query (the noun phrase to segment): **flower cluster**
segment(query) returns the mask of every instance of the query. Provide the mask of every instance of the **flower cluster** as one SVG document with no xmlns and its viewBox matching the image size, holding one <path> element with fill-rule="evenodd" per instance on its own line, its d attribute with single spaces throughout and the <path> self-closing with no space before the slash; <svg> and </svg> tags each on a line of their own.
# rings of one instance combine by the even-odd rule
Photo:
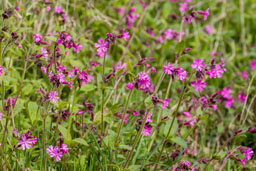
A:
<svg viewBox="0 0 256 171">
<path fill-rule="evenodd" d="M 55 158 L 55 159 L 57 162 L 61 160 L 61 158 L 64 154 L 68 153 L 69 148 L 68 148 L 66 144 L 60 143 L 60 144 L 54 147 L 51 145 L 47 148 L 47 154 L 49 154 L 51 158 Z"/>
<path fill-rule="evenodd" d="M 126 24 L 128 29 L 132 29 L 133 26 L 136 20 L 139 16 L 139 14 L 136 14 L 135 11 L 136 10 L 135 7 L 132 7 L 128 12 L 127 16 L 126 17 Z"/>
<path fill-rule="evenodd" d="M 29 149 L 35 145 L 37 141 L 37 138 L 35 138 L 32 136 L 30 136 L 31 131 L 29 130 L 24 134 L 19 136 L 18 145 L 16 145 L 22 149 L 22 150 Z"/>
<path fill-rule="evenodd" d="M 168 62 L 168 63 L 167 67 L 166 65 L 163 65 L 163 69 L 164 73 L 170 75 L 174 81 L 174 76 L 176 75 L 178 80 L 181 80 L 183 83 L 184 81 L 187 77 L 187 73 L 184 69 L 180 67 L 176 67 L 176 68 L 172 66 L 172 64 Z"/>
</svg>

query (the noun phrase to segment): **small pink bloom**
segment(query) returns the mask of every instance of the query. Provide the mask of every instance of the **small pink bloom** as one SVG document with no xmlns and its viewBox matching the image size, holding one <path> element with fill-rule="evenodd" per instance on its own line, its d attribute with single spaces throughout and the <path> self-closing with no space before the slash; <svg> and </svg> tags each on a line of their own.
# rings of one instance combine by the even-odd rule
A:
<svg viewBox="0 0 256 171">
<path fill-rule="evenodd" d="M 165 74 L 172 75 L 174 70 L 176 69 L 173 67 L 172 68 L 172 64 L 168 62 L 168 63 L 167 67 L 166 65 L 163 65 L 163 70 Z"/>
<path fill-rule="evenodd" d="M 4 67 L 0 66 L 0 77 L 3 73 L 3 68 Z"/>
<path fill-rule="evenodd" d="M 74 51 L 74 52 L 79 53 L 80 51 L 81 49 L 82 51 L 82 45 L 79 43 L 75 46 Z"/>
<path fill-rule="evenodd" d="M 227 99 L 230 98 L 231 89 L 227 88 L 223 88 L 221 92 L 221 95 L 225 98 Z"/>
<path fill-rule="evenodd" d="M 192 68 L 198 70 L 196 71 L 201 71 L 205 68 L 205 64 L 202 62 L 205 60 L 201 59 L 194 59 L 193 61 Z"/>
<path fill-rule="evenodd" d="M 135 110 L 133 113 L 134 116 L 138 116 L 140 114 Z"/>
<path fill-rule="evenodd" d="M 57 14 L 61 14 L 63 11 L 61 6 L 57 6 L 55 7 L 55 11 Z"/>
<path fill-rule="evenodd" d="M 129 32 L 127 31 L 124 30 L 126 29 L 122 29 L 122 36 L 126 42 L 130 37 Z"/>
<path fill-rule="evenodd" d="M 199 92 L 203 91 L 203 90 L 206 86 L 206 82 L 202 82 L 198 77 L 197 80 L 198 81 L 193 81 L 191 82 L 191 86 L 195 87 L 195 91 L 199 91 Z"/>
<path fill-rule="evenodd" d="M 162 107 L 164 110 L 169 104 L 170 99 L 169 101 L 169 99 L 165 99 L 163 102 Z"/>
<path fill-rule="evenodd" d="M 151 123 L 153 121 L 151 119 L 152 113 L 148 113 L 148 116 L 146 120 L 146 123 Z M 143 114 L 143 119 L 145 119 L 146 112 L 144 116 Z"/>
<path fill-rule="evenodd" d="M 205 31 L 207 34 L 215 34 L 216 32 L 217 31 L 213 28 L 210 28 L 212 27 L 208 24 L 207 26 L 206 24 Z"/>
<path fill-rule="evenodd" d="M 41 67 L 41 69 L 46 75 L 47 71 L 47 68 L 45 67 Z"/>
<path fill-rule="evenodd" d="M 59 100 L 58 93 L 57 91 L 53 91 L 49 92 L 48 96 L 49 100 L 50 100 L 54 103 L 55 103 Z"/>
<path fill-rule="evenodd" d="M 179 69 L 176 74 L 177 74 L 177 79 L 178 79 L 183 82 L 184 82 L 184 81 L 187 77 L 187 73 L 184 69 L 180 68 Z"/>
<path fill-rule="evenodd" d="M 171 29 L 167 29 L 169 30 L 164 31 L 164 35 L 167 40 L 171 40 L 174 36 L 174 31 Z"/>
<path fill-rule="evenodd" d="M 246 99 L 246 97 L 244 93 L 243 92 L 239 92 L 237 99 L 238 99 L 238 102 L 245 103 Z"/>
<path fill-rule="evenodd" d="M 147 136 L 151 134 L 152 128 L 153 127 L 149 126 L 145 125 L 142 131 L 142 134 L 145 136 Z"/>
<path fill-rule="evenodd" d="M 198 15 L 199 14 L 204 16 L 204 20 L 207 20 L 207 18 L 209 14 L 209 8 L 205 11 L 198 11 Z"/>
<path fill-rule="evenodd" d="M 188 8 L 187 4 L 188 5 L 185 1 L 184 3 L 180 3 L 179 5 L 179 9 L 182 14 L 184 14 L 184 13 Z"/>
<path fill-rule="evenodd" d="M 256 70 L 256 60 L 252 60 L 254 61 L 251 61 L 250 66 L 251 64 L 251 70 Z"/>
<path fill-rule="evenodd" d="M 124 124 L 127 124 L 128 120 L 129 119 L 127 119 L 129 114 L 127 112 L 125 115 Z"/>
<path fill-rule="evenodd" d="M 242 77 L 245 81 L 248 77 L 248 75 L 246 71 L 243 71 L 242 73 Z"/>
<path fill-rule="evenodd" d="M 232 98 L 230 98 L 226 100 L 225 103 L 225 107 L 227 108 L 231 108 L 234 102 L 234 99 Z"/>
<path fill-rule="evenodd" d="M 46 10 L 49 12 L 51 10 L 51 6 L 46 6 Z"/>
<path fill-rule="evenodd" d="M 47 62 L 48 59 L 48 53 L 46 49 L 45 48 L 41 48 L 40 50 L 42 55 Z"/>
<path fill-rule="evenodd" d="M 134 86 L 134 83 L 132 82 L 130 83 L 128 83 L 126 87 L 127 90 L 132 90 Z"/>
</svg>

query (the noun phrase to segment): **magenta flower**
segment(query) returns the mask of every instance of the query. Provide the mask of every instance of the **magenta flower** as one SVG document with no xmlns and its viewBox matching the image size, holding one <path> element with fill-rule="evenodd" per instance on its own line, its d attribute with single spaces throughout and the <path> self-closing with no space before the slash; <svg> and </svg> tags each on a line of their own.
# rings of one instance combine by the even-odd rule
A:
<svg viewBox="0 0 256 171">
<path fill-rule="evenodd" d="M 188 8 L 187 4 L 188 5 L 185 1 L 184 3 L 180 3 L 179 5 L 179 9 L 182 14 L 184 14 L 184 13 Z"/>
<path fill-rule="evenodd" d="M 225 103 L 225 107 L 227 108 L 231 108 L 234 102 L 234 99 L 232 98 L 230 98 L 226 100 Z"/>
<path fill-rule="evenodd" d="M 165 109 L 169 104 L 170 99 L 166 99 L 163 101 L 162 108 Z"/>
<path fill-rule="evenodd" d="M 198 15 L 199 14 L 204 16 L 204 20 L 207 20 L 207 18 L 209 14 L 209 8 L 205 11 L 198 11 Z"/>
<path fill-rule="evenodd" d="M 125 71 L 127 64 L 125 63 L 121 64 L 123 63 L 120 61 L 119 61 L 116 67 L 117 72 L 118 71 L 122 69 L 124 69 Z"/>
<path fill-rule="evenodd" d="M 124 124 L 127 124 L 128 120 L 129 119 L 127 119 L 129 114 L 127 112 L 125 115 Z"/>
<path fill-rule="evenodd" d="M 245 162 L 248 160 L 250 160 L 254 153 L 252 149 L 252 148 L 247 147 L 249 148 L 245 149 L 241 148 L 240 151 L 242 153 L 246 156 L 244 158 L 241 162 L 241 165 L 244 166 Z"/>
<path fill-rule="evenodd" d="M 64 12 L 61 6 L 56 6 L 55 9 L 55 13 L 60 14 Z"/>
<path fill-rule="evenodd" d="M 151 123 L 153 121 L 151 119 L 152 113 L 149 112 L 148 116 L 146 120 L 146 123 Z M 146 112 L 144 116 L 143 114 L 143 119 L 145 119 Z"/>
<path fill-rule="evenodd" d="M 191 65 L 193 69 L 196 69 L 197 71 L 201 71 L 205 68 L 205 64 L 202 62 L 205 60 L 201 59 L 194 59 L 193 62 L 193 64 Z"/>
<path fill-rule="evenodd" d="M 36 33 L 38 34 L 34 34 L 34 36 L 33 34 L 34 40 L 35 43 L 39 43 L 43 40 L 40 34 Z"/>
<path fill-rule="evenodd" d="M 128 15 L 126 17 L 126 24 L 128 29 L 132 29 L 133 26 L 136 20 L 139 16 L 138 14 L 135 14 L 135 7 L 133 7 L 128 11 Z"/>
<path fill-rule="evenodd" d="M 187 77 L 187 73 L 184 69 L 180 68 L 179 68 L 176 74 L 177 74 L 177 79 L 183 82 L 184 82 L 184 81 Z"/>
<path fill-rule="evenodd" d="M 61 160 L 61 158 L 63 155 L 63 154 L 60 150 L 59 152 L 59 147 L 57 146 L 56 145 L 54 149 L 52 145 L 50 145 L 47 149 L 47 153 L 49 154 L 51 158 L 55 158 L 55 159 L 57 162 Z"/>
<path fill-rule="evenodd" d="M 147 136 L 151 134 L 152 128 L 153 127 L 145 125 L 142 131 L 143 136 Z"/>
<path fill-rule="evenodd" d="M 202 82 L 198 77 L 197 79 L 197 83 L 196 81 L 192 81 L 191 84 L 192 87 L 195 87 L 195 91 L 199 91 L 199 92 L 203 91 L 203 90 L 206 86 L 206 82 Z"/>
<path fill-rule="evenodd" d="M 46 10 L 49 12 L 51 10 L 51 6 L 46 6 Z"/>
<path fill-rule="evenodd" d="M 46 49 L 45 48 L 41 48 L 40 50 L 42 55 L 47 62 L 48 59 L 48 53 Z"/>
<path fill-rule="evenodd" d="M 107 55 L 108 42 L 104 42 L 104 40 L 103 39 L 99 39 L 98 41 L 99 42 L 94 44 L 97 49 L 97 55 L 102 58 L 103 58 L 105 53 L 106 53 L 106 57 Z"/>
<path fill-rule="evenodd" d="M 139 89 L 143 90 L 147 90 L 152 86 L 152 82 L 151 84 L 148 74 L 145 72 L 140 72 L 138 75 L 138 83 Z"/>
<path fill-rule="evenodd" d="M 243 71 L 242 73 L 242 77 L 245 81 L 248 77 L 248 75 L 246 71 Z"/>
<path fill-rule="evenodd" d="M 238 102 L 245 103 L 246 99 L 246 97 L 244 93 L 243 92 L 239 92 L 237 99 L 238 99 Z"/>
<path fill-rule="evenodd" d="M 150 73 L 152 72 L 156 73 L 156 71 L 155 67 L 153 67 L 146 72 Z"/>
<path fill-rule="evenodd" d="M 79 53 L 80 51 L 81 49 L 82 51 L 82 46 L 79 42 L 74 48 L 74 52 Z"/>
<path fill-rule="evenodd" d="M 122 36 L 126 42 L 130 37 L 129 32 L 127 31 L 124 30 L 126 29 L 122 29 Z"/>
<path fill-rule="evenodd" d="M 254 61 L 251 61 L 250 66 L 251 64 L 251 70 L 256 70 L 256 60 L 252 60 Z"/>
<path fill-rule="evenodd" d="M 2 119 L 2 112 L 0 110 L 0 122 Z"/>
<path fill-rule="evenodd" d="M 207 34 L 215 34 L 216 32 L 217 31 L 213 28 L 210 28 L 212 27 L 208 24 L 207 26 L 206 24 L 205 31 Z"/>
<path fill-rule="evenodd" d="M 221 92 L 221 95 L 225 98 L 227 99 L 230 98 L 231 89 L 227 88 L 223 88 Z"/>
<path fill-rule="evenodd" d="M 140 114 L 135 110 L 133 113 L 134 116 L 138 116 Z"/>
<path fill-rule="evenodd" d="M 171 40 L 174 36 L 174 33 L 172 29 L 167 29 L 169 30 L 164 31 L 164 35 L 167 40 Z"/>
<path fill-rule="evenodd" d="M 0 66 L 0 77 L 3 73 L 3 68 L 4 67 Z"/>
<path fill-rule="evenodd" d="M 192 116 L 189 112 L 183 112 L 183 114 L 190 120 L 186 122 L 185 121 L 184 125 L 191 125 L 189 126 L 194 127 L 194 120 Z"/>
<path fill-rule="evenodd" d="M 163 70 L 165 74 L 172 75 L 175 69 L 176 68 L 172 67 L 172 64 L 168 62 L 168 63 L 167 67 L 166 65 L 163 65 Z"/>
<path fill-rule="evenodd" d="M 23 135 L 22 135 L 20 140 L 18 140 L 18 148 L 19 146 L 22 150 L 29 149 L 35 145 L 37 141 L 37 138 L 33 138 L 33 136 L 28 135 L 31 133 L 30 129 L 28 132 Z"/>
<path fill-rule="evenodd" d="M 130 83 L 128 83 L 126 87 L 127 90 L 132 90 L 134 86 L 134 83 L 132 82 Z"/>
<path fill-rule="evenodd" d="M 57 91 L 53 91 L 49 92 L 48 96 L 49 100 L 50 100 L 54 103 L 55 103 L 59 100 L 58 93 Z"/>
</svg>

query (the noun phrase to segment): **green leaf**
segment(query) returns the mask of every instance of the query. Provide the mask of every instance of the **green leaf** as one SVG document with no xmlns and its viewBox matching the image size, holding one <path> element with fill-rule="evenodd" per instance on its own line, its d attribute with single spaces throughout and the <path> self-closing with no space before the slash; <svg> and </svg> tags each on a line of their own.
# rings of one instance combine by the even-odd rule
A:
<svg viewBox="0 0 256 171">
<path fill-rule="evenodd" d="M 85 84 L 87 85 L 83 85 L 80 90 L 83 91 L 87 92 L 92 91 L 97 88 L 96 87 L 96 86 L 92 84 Z"/>
<path fill-rule="evenodd" d="M 71 141 L 73 141 L 80 144 L 87 146 L 89 145 L 87 143 L 84 139 L 80 138 L 76 138 Z"/>
<path fill-rule="evenodd" d="M 169 135 L 168 137 L 171 137 L 177 132 L 178 128 L 178 124 L 176 119 L 174 119 L 174 122 Z M 164 129 L 164 135 L 167 136 L 168 131 L 171 125 L 173 119 L 171 117 L 167 122 Z"/>
<path fill-rule="evenodd" d="M 37 103 L 33 102 L 29 102 L 28 105 L 28 110 L 29 116 L 32 122 L 32 125 L 37 117 L 37 111 L 38 107 Z"/>
<path fill-rule="evenodd" d="M 47 36 L 46 38 L 54 42 L 58 41 L 57 40 L 57 38 L 52 36 Z"/>
<path fill-rule="evenodd" d="M 208 114 L 204 114 L 206 115 L 201 115 L 199 118 L 199 120 L 207 120 L 209 116 Z"/>
<path fill-rule="evenodd" d="M 104 139 L 104 141 L 107 145 L 112 147 L 113 149 L 115 141 L 117 134 L 117 133 L 111 130 L 108 131 L 108 137 L 107 135 Z"/>
<path fill-rule="evenodd" d="M 175 47 L 175 51 L 176 53 L 180 53 L 184 50 L 185 46 L 185 43 L 182 39 L 182 41 L 178 43 Z"/>
<path fill-rule="evenodd" d="M 65 141 L 71 141 L 71 136 L 69 132 L 68 132 L 66 128 L 60 125 L 58 127 L 59 130 L 62 134 L 64 138 L 64 142 Z M 69 144 L 70 142 L 67 143 Z"/>
<path fill-rule="evenodd" d="M 170 141 L 172 141 L 184 148 L 187 148 L 187 144 L 185 140 L 179 137 L 174 137 L 170 139 L 172 140 Z"/>
<path fill-rule="evenodd" d="M 30 94 L 33 90 L 33 86 L 30 84 L 26 84 L 22 89 L 23 96 L 24 95 L 26 95 Z"/>
<path fill-rule="evenodd" d="M 146 101 L 144 101 L 146 106 L 150 106 L 152 102 L 152 96 L 148 96 L 145 100 Z"/>
</svg>

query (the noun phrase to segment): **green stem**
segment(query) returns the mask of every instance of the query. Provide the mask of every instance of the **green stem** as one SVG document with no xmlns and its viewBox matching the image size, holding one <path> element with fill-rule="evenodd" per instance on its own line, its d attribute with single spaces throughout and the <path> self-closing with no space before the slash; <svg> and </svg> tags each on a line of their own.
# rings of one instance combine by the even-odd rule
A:
<svg viewBox="0 0 256 171">
<path fill-rule="evenodd" d="M 76 85 L 74 89 L 73 100 L 71 110 L 71 115 L 69 120 L 68 131 L 67 133 L 70 133 L 71 136 L 71 128 L 73 115 L 73 111 L 75 103 L 76 95 L 76 88 L 77 90 Z"/>
<path fill-rule="evenodd" d="M 134 89 L 130 90 L 127 101 L 126 102 L 125 109 L 122 116 L 122 120 L 120 124 L 118 129 L 118 133 L 116 138 L 114 148 L 116 148 L 112 151 L 109 163 L 110 166 L 112 163 L 112 162 L 114 151 L 118 146 L 119 142 L 119 138 L 121 131 L 122 128 L 124 123 L 125 117 L 128 107 L 129 101 L 133 90 Z"/>
<path fill-rule="evenodd" d="M 162 107 L 160 115 L 158 118 L 157 125 L 156 123 L 156 128 L 152 136 L 152 139 L 149 145 L 148 150 L 149 152 L 151 148 L 155 139 L 159 129 L 158 127 L 160 122 L 161 122 L 163 114 L 164 109 Z M 170 89 L 172 82 L 172 77 L 170 77 L 170 78 L 167 90 L 165 95 L 165 99 L 168 98 Z"/>
<path fill-rule="evenodd" d="M 105 91 L 104 82 L 105 84 L 104 80 L 105 76 L 104 77 L 105 73 L 105 58 L 106 54 L 104 54 L 103 64 L 102 79 L 102 84 L 103 88 L 102 89 L 102 99 L 101 114 L 101 126 L 102 130 L 101 131 L 102 135 L 104 135 L 104 95 Z"/>
<path fill-rule="evenodd" d="M 178 113 L 179 108 L 181 104 L 181 102 L 183 98 L 186 87 L 186 81 L 183 89 L 182 92 L 182 93 L 180 97 L 178 105 L 174 113 L 171 124 L 169 128 L 168 132 L 166 136 L 166 139 L 164 141 L 162 148 L 160 152 L 160 154 L 158 158 L 156 163 L 160 163 L 158 162 L 160 161 L 163 151 L 163 150 L 167 141 L 168 140 L 166 140 L 168 137 L 171 131 L 174 124 L 174 121 Z M 157 164 L 156 164 L 154 170 L 156 171 L 157 167 Z"/>
<path fill-rule="evenodd" d="M 144 119 L 143 124 L 142 124 L 138 133 L 135 139 L 134 143 L 130 152 L 128 155 L 127 159 L 123 167 L 124 168 L 126 168 L 132 155 L 135 148 L 141 135 L 142 131 L 143 130 L 146 123 L 146 121 L 148 117 L 148 115 L 150 111 L 153 107 L 152 106 L 152 102 L 151 104 L 148 108 L 148 110 Z M 158 90 L 163 79 L 165 75 L 166 74 L 162 73 L 159 79 L 155 90 L 153 94 L 154 96 Z"/>
</svg>

